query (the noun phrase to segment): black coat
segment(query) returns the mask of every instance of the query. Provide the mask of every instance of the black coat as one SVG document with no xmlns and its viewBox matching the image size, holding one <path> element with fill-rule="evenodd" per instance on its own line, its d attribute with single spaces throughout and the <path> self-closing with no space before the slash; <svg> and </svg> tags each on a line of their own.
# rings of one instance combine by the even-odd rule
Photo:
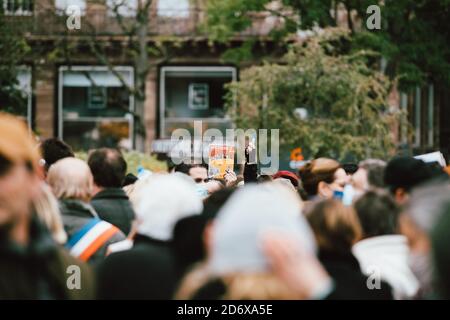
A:
<svg viewBox="0 0 450 320">
<path fill-rule="evenodd" d="M 61 247 L 53 241 L 49 232 L 38 220 L 34 215 L 30 224 L 30 240 L 27 247 L 21 246 L 11 241 L 10 240 L 4 230 L 0 230 L 0 300 L 9 299 L 25 299 L 29 300 L 48 299 L 90 299 L 94 298 L 94 283 L 93 274 L 91 270 L 88 266 L 72 257 Z M 68 277 L 72 274 L 67 272 L 69 266 L 75 266 L 79 267 L 81 277 L 80 280 L 81 289 L 69 290 L 67 286 Z"/>
<path fill-rule="evenodd" d="M 326 251 L 319 251 L 319 260 L 333 279 L 335 287 L 332 293 L 327 298 L 327 300 L 341 300 L 345 299 L 358 300 L 391 300 L 393 299 L 391 287 L 385 282 L 381 281 L 380 289 L 374 289 L 370 290 L 367 285 L 368 277 L 363 274 L 362 273 L 358 262 L 351 252 L 341 253 Z"/>
<path fill-rule="evenodd" d="M 112 254 L 105 259 L 98 269 L 98 299 L 113 299 L 172 299 L 174 292 L 179 278 L 175 268 L 175 260 L 170 243 L 149 238 L 141 235 L 137 235 L 134 241 L 134 245 L 132 249 Z"/>
<path fill-rule="evenodd" d="M 91 204 L 101 219 L 114 225 L 120 229 L 125 235 L 128 235 L 131 229 L 132 222 L 135 218 L 135 214 L 128 197 L 124 191 L 120 188 L 108 188 L 101 191 L 94 196 L 91 201 Z"/>
</svg>

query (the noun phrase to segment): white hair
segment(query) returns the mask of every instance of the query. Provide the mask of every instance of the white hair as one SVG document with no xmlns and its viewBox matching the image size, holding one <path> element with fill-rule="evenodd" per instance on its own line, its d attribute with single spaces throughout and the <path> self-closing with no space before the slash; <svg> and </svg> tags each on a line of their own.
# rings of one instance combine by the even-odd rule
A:
<svg viewBox="0 0 450 320">
<path fill-rule="evenodd" d="M 81 200 L 86 202 L 90 201 L 93 190 L 93 176 L 87 163 L 82 160 L 75 158 L 65 158 L 58 161 L 50 167 L 47 177 L 47 181 L 56 197 L 59 199 L 72 199 Z"/>
<path fill-rule="evenodd" d="M 165 241 L 171 240 L 174 226 L 178 220 L 184 217 L 201 213 L 203 206 L 201 199 L 196 191 L 195 183 L 174 174 L 153 174 L 137 191 L 134 204 L 138 221 L 137 233 L 153 238 Z"/>
</svg>

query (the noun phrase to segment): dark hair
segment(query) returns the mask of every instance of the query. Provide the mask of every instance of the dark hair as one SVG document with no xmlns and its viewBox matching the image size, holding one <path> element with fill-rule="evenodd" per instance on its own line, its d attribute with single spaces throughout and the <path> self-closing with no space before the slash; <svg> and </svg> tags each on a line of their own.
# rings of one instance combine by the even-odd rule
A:
<svg viewBox="0 0 450 320">
<path fill-rule="evenodd" d="M 202 215 L 209 220 L 215 219 L 219 211 L 235 190 L 234 188 L 224 188 L 215 192 L 208 197 L 204 202 L 204 206 L 203 210 Z"/>
<path fill-rule="evenodd" d="M 89 155 L 88 164 L 92 172 L 95 184 L 101 187 L 108 188 L 121 188 L 127 169 L 127 165 L 120 151 L 115 149 L 102 148 L 92 151 Z"/>
<path fill-rule="evenodd" d="M 40 146 L 43 158 L 45 161 L 45 168 L 47 172 L 51 165 L 62 159 L 75 156 L 73 151 L 71 147 L 63 141 L 57 138 L 50 138 L 45 140 L 44 140 Z"/>
<path fill-rule="evenodd" d="M 345 171 L 347 174 L 351 174 L 351 175 L 355 173 L 358 169 L 359 168 L 357 164 L 353 163 L 346 163 L 342 165 L 342 167 Z"/>
<path fill-rule="evenodd" d="M 122 186 L 123 187 L 134 184 L 138 179 L 134 174 L 130 173 L 128 173 L 125 177 L 123 181 Z"/>
<path fill-rule="evenodd" d="M 174 227 L 172 245 L 177 261 L 177 267 L 181 269 L 179 272 L 183 273 L 189 266 L 206 258 L 206 252 L 203 240 L 203 234 L 207 224 L 207 219 L 203 216 L 198 215 L 194 216 L 189 216 L 178 220 Z"/>
<path fill-rule="evenodd" d="M 441 168 L 429 163 L 425 163 L 424 161 L 410 157 L 395 157 L 387 164 L 384 175 L 384 181 L 393 194 L 397 189 L 401 188 L 408 192 L 412 189 L 432 179 L 448 179 L 448 175 Z"/>
<path fill-rule="evenodd" d="M 309 196 L 317 195 L 318 191 L 318 186 L 320 182 L 324 182 L 330 184 L 335 180 L 335 173 L 342 166 L 336 161 L 331 159 L 323 158 L 318 158 L 308 163 L 299 170 L 299 175 L 302 182 L 303 188 Z"/>
<path fill-rule="evenodd" d="M 175 166 L 174 172 L 179 172 L 189 175 L 189 173 L 190 169 L 200 167 L 207 169 L 208 169 L 206 164 L 188 164 L 182 163 Z"/>
<path fill-rule="evenodd" d="M 398 221 L 400 212 L 400 208 L 390 194 L 384 191 L 378 190 L 372 190 L 367 192 L 356 201 L 354 206 L 358 215 L 363 231 L 363 237 L 365 238 L 384 235 L 394 234 L 398 234 Z"/>
</svg>

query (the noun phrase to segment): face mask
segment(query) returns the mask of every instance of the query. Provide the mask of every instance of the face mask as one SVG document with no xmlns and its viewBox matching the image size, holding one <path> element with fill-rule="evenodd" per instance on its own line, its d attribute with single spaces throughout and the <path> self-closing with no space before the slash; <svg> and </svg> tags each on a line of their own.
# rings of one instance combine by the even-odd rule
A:
<svg viewBox="0 0 450 320">
<path fill-rule="evenodd" d="M 333 193 L 333 198 L 338 200 L 342 200 L 344 195 L 344 192 L 342 191 L 334 190 Z"/>
<path fill-rule="evenodd" d="M 343 191 L 334 190 L 333 193 L 333 198 L 337 199 L 342 201 L 344 205 L 348 206 L 352 204 L 354 196 L 355 196 L 355 191 L 352 185 L 350 184 L 346 184 Z"/>
<path fill-rule="evenodd" d="M 196 191 L 199 196 L 203 199 L 207 197 L 208 196 L 208 192 L 206 188 L 202 185 L 197 184 L 196 187 Z"/>
<path fill-rule="evenodd" d="M 344 188 L 343 194 L 342 201 L 345 206 L 349 206 L 352 205 L 353 199 L 355 195 L 355 191 L 352 185 L 350 184 L 346 184 Z"/>
</svg>

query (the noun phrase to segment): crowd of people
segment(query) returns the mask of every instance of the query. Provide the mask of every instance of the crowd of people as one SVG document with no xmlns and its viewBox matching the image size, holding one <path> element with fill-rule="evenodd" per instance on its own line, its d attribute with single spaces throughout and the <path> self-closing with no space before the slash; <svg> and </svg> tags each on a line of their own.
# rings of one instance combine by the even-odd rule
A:
<svg viewBox="0 0 450 320">
<path fill-rule="evenodd" d="M 37 143 L 20 120 L 6 114 L 0 114 L 0 299 L 318 299 L 365 299 L 372 300 L 449 299 L 450 292 L 450 177 L 438 164 L 403 156 L 394 157 L 387 162 L 370 158 L 350 167 L 332 159 L 318 158 L 308 162 L 296 172 L 280 171 L 272 176 L 258 175 L 257 164 L 244 163 L 242 174 L 228 171 L 222 179 L 210 179 L 206 165 L 181 164 L 170 166 L 167 173 L 153 173 L 143 170 L 137 175 L 127 172 L 127 164 L 119 150 L 103 148 L 90 151 L 87 161 L 76 158 L 70 146 L 54 138 Z"/>
</svg>

